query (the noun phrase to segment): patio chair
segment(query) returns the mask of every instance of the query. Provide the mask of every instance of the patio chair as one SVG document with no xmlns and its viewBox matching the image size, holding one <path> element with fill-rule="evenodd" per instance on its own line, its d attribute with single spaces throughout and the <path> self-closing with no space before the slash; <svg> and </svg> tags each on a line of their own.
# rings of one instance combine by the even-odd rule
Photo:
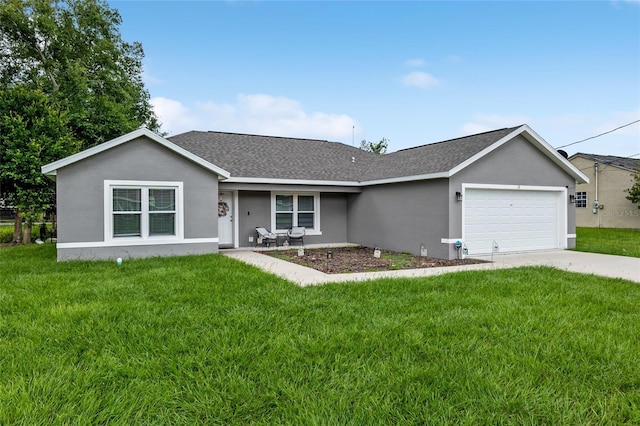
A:
<svg viewBox="0 0 640 426">
<path fill-rule="evenodd" d="M 263 227 L 256 227 L 256 230 L 258 237 L 255 245 L 257 246 L 259 239 L 262 243 L 263 247 L 265 246 L 270 247 L 270 244 L 273 243 L 277 245 L 277 236 Z"/>
<path fill-rule="evenodd" d="M 290 244 L 295 240 L 299 240 L 302 245 L 304 245 L 303 239 L 305 235 L 305 227 L 293 227 L 288 230 L 287 235 L 289 240 L 289 244 Z"/>
</svg>

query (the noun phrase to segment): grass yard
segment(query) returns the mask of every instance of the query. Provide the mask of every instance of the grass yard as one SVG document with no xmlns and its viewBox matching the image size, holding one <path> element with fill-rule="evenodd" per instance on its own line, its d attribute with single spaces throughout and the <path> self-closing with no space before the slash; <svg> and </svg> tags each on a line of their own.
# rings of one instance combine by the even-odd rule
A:
<svg viewBox="0 0 640 426">
<path fill-rule="evenodd" d="M 640 286 L 628 281 L 567 273 L 545 267 L 456 273 L 421 279 L 399 279 L 303 288 L 220 255 L 126 261 L 119 269 L 114 262 L 55 262 L 54 245 L 0 249 L 0 424 L 151 424 L 449 424 L 640 424 Z"/>
<path fill-rule="evenodd" d="M 640 257 L 640 229 L 621 229 L 599 228 L 577 228 L 576 250 L 578 251 L 617 255 L 635 257 Z"/>
</svg>

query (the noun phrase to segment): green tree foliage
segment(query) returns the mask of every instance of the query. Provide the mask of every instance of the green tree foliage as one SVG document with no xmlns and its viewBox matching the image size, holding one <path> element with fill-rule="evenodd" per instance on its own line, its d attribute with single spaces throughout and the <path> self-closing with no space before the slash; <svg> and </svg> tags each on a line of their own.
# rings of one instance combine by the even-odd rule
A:
<svg viewBox="0 0 640 426">
<path fill-rule="evenodd" d="M 159 131 L 159 124 L 149 102 L 149 97 L 142 80 L 142 61 L 144 54 L 140 43 L 126 43 L 118 31 L 122 21 L 119 13 L 102 0 L 1 0 L 0 5 L 0 84 L 3 88 L 18 84 L 26 84 L 38 87 L 44 93 L 68 111 L 68 126 L 78 140 L 82 141 L 82 148 L 87 148 L 119 136 L 143 125 L 154 131 Z"/>
<path fill-rule="evenodd" d="M 68 118 L 65 112 L 55 105 L 45 93 L 22 86 L 6 89 L 0 89 L 0 180 L 2 184 L 2 194 L 8 202 L 16 208 L 17 216 L 25 218 L 26 226 L 23 242 L 30 243 L 32 222 L 39 218 L 43 211 L 54 203 L 54 183 L 41 173 L 41 166 L 71 154 L 77 150 L 80 143 L 74 139 L 68 125 Z M 14 243 L 19 237 L 19 230 L 14 230 Z M 20 226 L 19 219 L 15 225 Z"/>
<path fill-rule="evenodd" d="M 385 154 L 388 148 L 389 140 L 383 137 L 379 142 L 372 142 L 362 139 L 360 146 L 361 149 L 366 151 L 371 152 L 378 154 Z"/>
<path fill-rule="evenodd" d="M 51 200 L 52 183 L 40 174 L 40 166 L 119 136 L 143 125 L 156 132 L 160 126 L 149 102 L 149 97 L 142 80 L 142 60 L 144 56 L 141 44 L 124 42 L 119 31 L 121 20 L 119 13 L 102 0 L 0 0 L 0 90 L 3 96 L 2 113 L 2 170 L 0 177 L 1 196 L 17 208 L 17 216 L 24 215 L 28 225 Z M 19 235 L 20 223 L 17 219 L 14 234 Z"/>
<path fill-rule="evenodd" d="M 640 203 L 640 172 L 636 172 L 635 175 L 635 182 L 633 186 L 626 191 L 630 193 L 629 194 L 626 198 L 632 202 L 633 203 Z M 640 208 L 640 205 L 638 205 L 638 208 Z"/>
</svg>

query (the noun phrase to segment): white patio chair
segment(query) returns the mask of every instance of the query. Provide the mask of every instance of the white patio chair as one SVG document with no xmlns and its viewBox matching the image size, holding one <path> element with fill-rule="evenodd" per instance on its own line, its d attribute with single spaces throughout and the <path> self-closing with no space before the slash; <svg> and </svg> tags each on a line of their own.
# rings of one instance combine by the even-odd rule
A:
<svg viewBox="0 0 640 426">
<path fill-rule="evenodd" d="M 265 245 L 270 248 L 270 244 L 273 243 L 277 245 L 277 236 L 273 233 L 263 227 L 256 227 L 256 231 L 258 235 L 255 246 L 256 245 L 257 247 L 258 241 L 262 242 L 263 248 Z"/>
<path fill-rule="evenodd" d="M 300 241 L 302 245 L 304 244 L 303 239 L 305 235 L 305 227 L 293 227 L 288 230 L 287 235 L 289 240 L 289 244 L 291 244 L 294 240 L 299 241 Z"/>
</svg>

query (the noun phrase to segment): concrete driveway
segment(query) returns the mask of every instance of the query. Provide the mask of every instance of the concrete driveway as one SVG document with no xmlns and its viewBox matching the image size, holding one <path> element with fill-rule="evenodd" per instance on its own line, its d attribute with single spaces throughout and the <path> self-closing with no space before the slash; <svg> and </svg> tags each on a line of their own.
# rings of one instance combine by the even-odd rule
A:
<svg viewBox="0 0 640 426">
<path fill-rule="evenodd" d="M 516 266 L 548 266 L 572 272 L 583 273 L 615 278 L 622 278 L 640 283 L 640 258 L 589 253 L 566 250 L 549 251 L 506 254 L 498 254 L 493 256 L 494 263 L 503 267 Z M 491 261 L 491 255 L 487 256 L 477 256 L 478 259 Z"/>
<path fill-rule="evenodd" d="M 548 266 L 572 272 L 576 272 L 623 279 L 640 282 L 640 258 L 605 255 L 564 250 L 506 254 L 494 254 L 492 263 L 486 263 L 448 267 L 342 274 L 328 274 L 306 267 L 288 262 L 250 250 L 222 250 L 222 254 L 255 266 L 293 282 L 301 286 L 314 285 L 332 282 L 362 281 L 380 278 L 401 277 L 422 277 L 469 270 L 487 270 L 527 266 Z M 480 260 L 491 261 L 493 256 L 474 256 Z"/>
</svg>

